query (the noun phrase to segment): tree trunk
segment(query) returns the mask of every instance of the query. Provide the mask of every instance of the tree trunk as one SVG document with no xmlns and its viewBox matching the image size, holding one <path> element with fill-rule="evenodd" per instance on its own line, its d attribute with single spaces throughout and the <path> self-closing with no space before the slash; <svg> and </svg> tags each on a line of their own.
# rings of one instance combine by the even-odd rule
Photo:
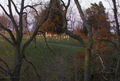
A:
<svg viewBox="0 0 120 81">
<path fill-rule="evenodd" d="M 19 63 L 20 57 L 20 45 L 16 45 L 14 48 L 15 54 L 14 65 L 13 69 L 14 69 L 13 75 L 11 77 L 11 81 L 19 81 L 20 79 L 20 74 L 21 64 Z M 16 68 L 15 69 L 15 67 L 16 67 Z"/>
<path fill-rule="evenodd" d="M 118 81 L 119 77 L 120 69 L 120 53 L 118 53 L 118 59 L 116 68 L 115 73 L 115 77 L 114 81 Z M 118 52 L 120 52 L 119 49 Z"/>
<path fill-rule="evenodd" d="M 90 62 L 91 54 L 91 50 L 89 48 L 85 48 L 85 54 L 84 67 L 84 81 L 90 81 Z"/>
<path fill-rule="evenodd" d="M 11 78 L 11 81 L 19 81 L 20 79 L 20 74 L 21 64 L 19 64 L 15 70 Z"/>
<path fill-rule="evenodd" d="M 117 79 L 119 78 L 118 74 L 120 73 L 120 31 L 118 17 L 118 11 L 116 3 L 117 3 L 116 0 L 112 0 L 114 9 L 113 8 L 114 15 L 116 26 L 118 39 L 118 49 L 117 50 L 118 54 L 118 58 L 117 65 L 115 73 L 115 80 L 113 81 L 119 81 Z"/>
</svg>

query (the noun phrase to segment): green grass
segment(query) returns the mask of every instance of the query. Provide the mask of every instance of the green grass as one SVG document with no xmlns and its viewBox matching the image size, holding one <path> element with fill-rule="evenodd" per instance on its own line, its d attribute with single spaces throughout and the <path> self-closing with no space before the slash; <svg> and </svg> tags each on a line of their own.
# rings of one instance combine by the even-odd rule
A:
<svg viewBox="0 0 120 81">
<path fill-rule="evenodd" d="M 48 58 L 54 56 L 59 55 L 57 56 L 62 56 L 66 58 L 69 57 L 71 57 L 73 59 L 76 54 L 76 53 L 79 49 L 83 49 L 83 48 L 75 46 L 65 45 L 61 44 L 49 43 L 48 44 L 50 48 L 50 49 L 57 55 L 55 55 L 51 52 L 46 45 L 45 42 L 38 42 L 37 40 L 37 48 L 35 48 L 33 47 L 33 43 L 31 43 L 29 47 L 26 49 L 26 54 L 28 58 L 29 56 L 29 59 L 33 61 L 35 63 L 40 62 L 40 65 L 45 64 L 43 62 L 44 58 L 47 58 L 50 59 Z"/>
<path fill-rule="evenodd" d="M 75 68 L 82 68 L 83 66 L 83 62 L 80 62 L 81 59 L 77 60 L 75 58 L 78 50 L 83 50 L 79 42 L 71 38 L 69 38 L 69 40 L 66 38 L 56 39 L 56 37 L 51 37 L 47 38 L 48 44 L 50 48 L 53 52 L 50 51 L 45 42 L 44 37 L 40 36 L 39 39 L 37 36 L 37 48 L 34 48 L 34 45 L 33 40 L 27 48 L 25 52 L 25 56 L 26 56 L 28 60 L 34 64 L 42 80 L 43 81 L 52 81 L 53 78 L 57 78 L 56 79 L 59 77 L 66 76 L 64 77 L 74 76 L 74 73 L 71 72 L 71 68 L 73 72 Z M 14 51 L 12 46 L 2 38 L 0 36 L 0 58 L 1 58 L 12 68 L 14 60 Z M 32 81 L 36 81 L 37 79 L 37 77 L 34 70 L 32 66 L 30 66 L 28 71 L 25 72 L 24 75 L 21 75 L 22 78 L 21 81 L 27 81 L 25 80 Z M 28 64 L 23 60 L 22 66 L 21 69 L 21 74 L 29 64 Z M 30 38 L 27 36 L 25 36 L 22 41 L 22 46 L 28 39 L 26 38 Z M 6 69 L 5 65 L 1 62 L 0 61 L 0 66 L 2 66 Z M 2 75 L 0 72 L 0 77 L 3 76 L 3 77 L 6 75 Z M 112 45 L 110 44 L 108 44 L 108 47 Z M 55 81 L 59 81 L 61 80 L 57 80 Z"/>
<path fill-rule="evenodd" d="M 47 41 L 50 43 L 54 43 L 63 44 L 75 46 L 81 46 L 79 42 L 76 40 L 70 37 L 71 38 L 58 37 L 47 37 Z M 36 36 L 37 40 L 42 41 L 44 41 L 44 38 L 41 36 Z"/>
<path fill-rule="evenodd" d="M 55 75 L 57 75 L 56 71 L 52 71 L 51 68 L 53 68 L 55 70 L 59 71 L 59 69 L 57 67 L 59 66 L 62 70 L 68 68 L 69 66 L 69 68 L 75 63 L 75 59 L 76 53 L 79 49 L 83 50 L 83 48 L 81 47 L 76 46 L 72 45 L 69 44 L 72 44 L 70 43 L 75 44 L 79 42 L 75 42 L 77 41 L 70 38 L 69 41 L 66 39 L 62 39 L 64 40 L 58 41 L 56 39 L 56 41 L 52 38 L 48 39 L 53 42 L 51 44 L 48 40 L 48 44 L 50 48 L 56 55 L 55 55 L 50 51 L 46 45 L 46 43 L 44 41 L 43 37 L 41 37 L 40 40 L 37 40 L 37 48 L 34 48 L 33 43 L 32 41 L 29 46 L 27 48 L 25 52 L 25 54 L 28 60 L 32 62 L 35 66 L 40 76 L 44 76 L 43 75 L 47 77 L 54 74 Z M 0 39 L 0 57 L 5 60 L 5 61 L 10 67 L 11 68 L 12 68 L 14 60 L 14 52 L 13 48 L 8 42 L 1 38 Z M 31 77 L 30 78 L 31 80 L 32 79 L 36 77 L 34 69 L 33 69 L 31 65 L 30 68 L 29 72 L 30 76 L 33 76 Z M 24 61 L 23 62 L 21 72 L 26 68 L 28 64 Z M 25 75 L 22 75 L 22 77 L 29 79 L 29 77 L 28 78 L 27 74 L 23 74 Z M 22 42 L 22 46 L 24 43 L 27 39 L 24 38 Z M 1 63 L 0 61 L 0 66 L 1 64 L 4 68 L 5 66 Z M 64 71 L 63 72 L 67 73 L 70 71 Z M 56 42 L 58 43 L 53 43 Z M 63 67 L 64 65 L 64 69 Z M 47 71 L 46 69 L 47 67 Z M 65 44 L 66 43 L 68 44 Z"/>
</svg>

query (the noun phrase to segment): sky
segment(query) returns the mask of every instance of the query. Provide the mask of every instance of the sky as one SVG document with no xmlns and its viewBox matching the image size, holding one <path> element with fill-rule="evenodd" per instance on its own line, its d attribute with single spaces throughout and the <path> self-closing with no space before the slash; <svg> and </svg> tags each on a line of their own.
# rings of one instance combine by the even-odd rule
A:
<svg viewBox="0 0 120 81">
<path fill-rule="evenodd" d="M 107 12 L 109 12 L 109 10 L 112 8 L 110 6 L 108 2 L 106 2 L 107 0 L 78 0 L 80 2 L 82 9 L 84 9 L 85 10 L 87 8 L 90 7 L 91 3 L 97 3 L 98 4 L 99 2 L 102 1 L 102 2 L 105 8 L 105 7 Z M 8 0 L 0 0 L 0 4 L 2 4 L 3 6 L 6 6 L 5 8 L 7 9 L 7 6 L 6 5 L 7 5 Z M 49 1 L 49 0 L 25 0 L 25 1 L 28 4 L 30 3 L 30 1 L 32 1 L 32 2 L 37 2 L 37 1 Z M 71 4 L 73 4 L 74 6 L 75 6 L 75 10 L 77 10 L 76 6 L 74 5 L 74 0 L 71 0 Z M 14 0 L 14 1 L 17 1 L 17 4 L 19 4 L 21 0 Z M 63 0 L 63 1 L 67 1 L 67 0 Z M 3 11 L 0 9 L 0 11 Z M 0 13 L 2 13 L 0 12 Z M 109 1 L 109 0 L 108 0 Z"/>
<path fill-rule="evenodd" d="M 93 3 L 97 3 L 97 4 L 101 1 L 102 1 L 103 4 L 106 9 L 106 12 L 110 12 L 111 14 L 112 10 L 111 7 L 109 3 L 106 1 L 111 1 L 111 0 L 78 0 L 80 3 L 83 10 L 84 8 L 84 10 L 92 5 L 90 4 Z M 48 1 L 50 0 L 25 0 L 26 4 L 28 4 L 32 1 L 34 3 L 35 2 L 41 1 L 45 2 L 43 1 Z M 1 5 L 6 6 L 5 8 L 7 9 L 7 6 L 6 7 L 8 1 L 9 0 L 0 0 L 0 4 L 3 4 Z M 74 3 L 74 0 L 71 0 L 71 5 L 72 3 L 74 7 L 75 6 L 74 10 L 78 11 Z M 13 0 L 18 2 L 16 3 L 19 4 L 21 0 Z M 66 1 L 68 0 L 64 0 L 62 1 Z M 3 11 L 0 9 L 1 12 L 0 13 Z"/>
<path fill-rule="evenodd" d="M 97 4 L 101 1 L 102 1 L 103 5 L 107 8 L 110 8 L 109 3 L 104 0 L 79 0 L 81 2 L 81 6 L 85 7 L 85 8 L 89 7 L 91 3 L 97 3 Z"/>
<path fill-rule="evenodd" d="M 96 3 L 94 2 L 99 3 L 99 1 L 102 1 L 104 6 L 107 8 L 109 8 L 110 7 L 108 3 L 108 2 L 105 1 L 107 0 L 79 0 L 79 2 L 80 2 L 82 7 L 88 8 L 90 5 L 90 3 Z M 7 3 L 7 0 L 0 0 L 0 3 L 4 5 Z M 31 1 L 38 1 L 36 0 L 30 0 Z M 29 2 L 29 0 L 28 0 L 25 1 Z M 43 1 L 45 0 L 41 0 L 39 1 Z M 67 0 L 63 0 L 65 1 Z M 21 0 L 19 0 L 19 1 L 20 1 Z M 46 1 L 47 1 L 48 0 L 46 0 Z"/>
<path fill-rule="evenodd" d="M 112 8 L 111 10 L 111 4 L 108 3 L 107 0 L 84 0 L 79 0 L 83 9 L 85 8 L 85 9 L 91 6 L 91 3 L 97 3 L 97 4 L 101 1 L 102 1 L 103 4 L 106 9 L 106 12 L 111 12 Z M 109 1 L 111 0 L 108 0 Z"/>
<path fill-rule="evenodd" d="M 103 4 L 106 9 L 107 12 L 112 8 L 110 7 L 109 3 L 107 2 L 107 0 L 78 0 L 80 3 L 82 8 L 85 9 L 91 6 L 90 5 L 91 3 L 97 3 L 98 4 L 100 1 L 102 1 Z M 7 6 L 6 5 L 7 5 L 8 0 L 0 0 L 0 2 L 3 6 L 6 6 L 6 9 L 7 9 Z M 25 1 L 27 4 L 30 3 L 30 1 L 32 1 L 32 2 L 37 2 L 37 1 L 49 1 L 49 0 L 25 0 Z M 16 3 L 19 4 L 20 1 L 22 0 L 14 0 L 14 1 L 19 1 Z M 72 1 L 71 4 L 74 4 L 74 0 L 71 0 Z M 67 1 L 67 0 L 63 0 L 63 1 Z M 1 8 L 0 11 L 1 11 Z M 109 0 L 108 0 L 109 1 Z"/>
<path fill-rule="evenodd" d="M 102 1 L 103 5 L 108 8 L 110 7 L 107 1 L 104 0 L 79 0 L 81 4 L 81 6 L 83 6 L 87 8 L 89 6 L 90 6 L 91 3 L 97 3 L 97 4 L 101 1 Z"/>
<path fill-rule="evenodd" d="M 78 0 L 80 3 L 83 10 L 84 8 L 84 10 L 92 5 L 90 4 L 93 3 L 97 3 L 97 4 L 101 1 L 102 1 L 103 4 L 106 9 L 106 12 L 110 12 L 111 14 L 112 10 L 111 7 L 109 3 L 106 1 L 111 1 L 111 0 Z M 48 0 L 25 0 L 26 4 L 31 3 L 30 1 L 34 2 L 32 3 L 39 1 L 50 1 Z M 0 0 L 0 4 L 4 5 L 3 6 L 7 5 L 7 4 L 8 0 Z M 75 5 L 74 4 L 74 0 L 71 0 L 71 5 L 72 3 L 75 7 L 76 12 L 78 12 L 78 11 Z M 17 5 L 21 3 L 19 2 L 22 0 L 15 0 L 13 1 L 17 1 Z M 80 18 L 76 15 L 74 16 L 77 18 L 79 18 L 77 20 Z M 66 1 L 68 0 L 64 0 L 62 1 Z M 5 7 L 7 10 L 7 6 Z M 1 8 L 0 10 L 1 11 Z M 1 13 L 2 12 L 0 12 L 0 13 Z M 78 13 L 78 15 L 79 15 L 79 14 Z"/>
</svg>

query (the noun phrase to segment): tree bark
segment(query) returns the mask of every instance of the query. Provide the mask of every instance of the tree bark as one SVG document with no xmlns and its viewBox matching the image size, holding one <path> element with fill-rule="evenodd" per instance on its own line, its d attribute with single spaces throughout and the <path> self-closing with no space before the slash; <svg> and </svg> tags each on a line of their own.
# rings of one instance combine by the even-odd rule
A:
<svg viewBox="0 0 120 81">
<path fill-rule="evenodd" d="M 14 69 L 13 75 L 11 77 L 11 81 L 19 81 L 20 79 L 20 75 L 21 63 L 19 63 L 20 59 L 20 45 L 15 45 L 14 48 L 15 54 L 14 65 L 13 69 Z"/>
<path fill-rule="evenodd" d="M 93 39 L 92 28 L 88 23 L 86 20 L 86 17 L 85 19 L 84 14 L 81 8 L 81 6 L 78 0 L 74 0 L 79 12 L 80 16 L 82 19 L 84 23 L 84 24 L 86 27 L 88 31 L 89 36 L 88 37 L 88 46 L 84 47 L 85 49 L 85 54 L 84 67 L 84 81 L 90 81 L 90 61 L 91 55 L 91 51 L 93 44 Z"/>
<path fill-rule="evenodd" d="M 85 48 L 85 54 L 84 67 L 84 81 L 90 81 L 90 62 L 91 54 L 91 50 L 89 48 Z"/>
<path fill-rule="evenodd" d="M 113 8 L 114 15 L 116 26 L 118 39 L 118 49 L 117 50 L 118 54 L 118 58 L 117 65 L 115 73 L 115 77 L 114 81 L 119 81 L 117 79 L 119 78 L 118 74 L 120 73 L 120 30 L 119 26 L 118 17 L 117 18 L 118 14 L 116 3 L 116 0 L 112 0 L 114 9 Z"/>
</svg>

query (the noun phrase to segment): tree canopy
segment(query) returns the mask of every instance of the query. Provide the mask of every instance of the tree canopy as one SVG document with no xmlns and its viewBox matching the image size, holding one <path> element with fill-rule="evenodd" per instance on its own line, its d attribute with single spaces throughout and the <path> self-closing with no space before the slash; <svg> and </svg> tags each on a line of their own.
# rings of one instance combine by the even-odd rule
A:
<svg viewBox="0 0 120 81">
<path fill-rule="evenodd" d="M 91 4 L 91 7 L 87 9 L 86 10 L 87 16 L 87 20 L 88 22 L 92 27 L 94 31 L 92 32 L 97 33 L 93 35 L 97 35 L 99 37 L 103 37 L 103 38 L 111 36 L 110 35 L 110 23 L 108 21 L 108 15 L 105 11 L 105 7 L 103 6 L 102 2 L 99 2 L 99 4 L 93 3 L 95 4 Z"/>
<path fill-rule="evenodd" d="M 62 28 L 63 24 L 62 19 L 63 18 L 61 14 L 60 9 L 58 7 L 59 4 L 62 9 L 62 4 L 61 6 L 60 1 L 53 0 L 52 3 L 51 10 L 49 14 L 49 19 L 43 24 L 39 30 L 43 32 L 45 32 L 53 34 L 59 34 L 63 33 Z M 36 23 L 37 25 L 40 21 L 41 23 L 41 21 L 44 17 L 46 13 L 48 10 L 49 6 L 47 5 L 43 10 L 41 13 L 40 15 L 39 13 L 39 17 L 35 17 L 36 19 Z"/>
</svg>

